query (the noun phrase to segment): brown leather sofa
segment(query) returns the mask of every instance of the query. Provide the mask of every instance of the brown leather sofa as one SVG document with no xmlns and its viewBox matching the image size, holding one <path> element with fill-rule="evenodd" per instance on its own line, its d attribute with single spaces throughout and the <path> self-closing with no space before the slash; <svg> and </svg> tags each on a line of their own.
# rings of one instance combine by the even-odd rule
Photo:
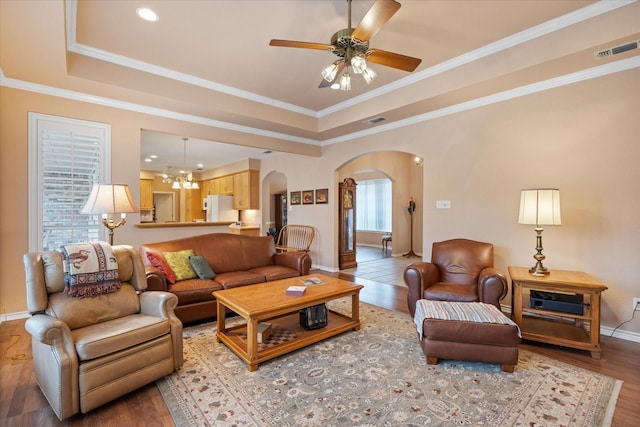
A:
<svg viewBox="0 0 640 427">
<path fill-rule="evenodd" d="M 453 239 L 445 241 L 433 243 L 431 262 L 415 262 L 406 267 L 404 274 L 404 280 L 408 288 L 407 301 L 410 314 L 414 317 L 416 301 L 420 299 L 462 302 L 482 302 L 491 304 L 501 309 L 500 300 L 506 296 L 508 288 L 506 278 L 493 266 L 494 256 L 493 244 L 464 239 Z"/>
<path fill-rule="evenodd" d="M 59 419 L 64 420 L 79 412 L 84 413 L 171 373 L 183 364 L 182 324 L 172 311 L 178 302 L 176 296 L 165 292 L 144 292 L 147 286 L 143 266 L 137 251 L 128 245 L 113 246 L 113 254 L 117 262 L 120 288 L 113 292 L 93 297 L 78 298 L 65 295 L 65 277 L 61 252 L 49 251 L 25 254 L 23 258 L 26 273 L 27 307 L 32 316 L 25 322 L 25 328 L 32 337 L 33 362 L 37 383 Z"/>
<path fill-rule="evenodd" d="M 311 260 L 307 252 L 294 252 L 276 253 L 274 239 L 269 236 L 249 236 L 226 233 L 214 233 L 169 241 L 144 244 L 140 246 L 140 254 L 145 265 L 147 281 L 149 290 L 161 290 L 170 292 L 178 296 L 178 305 L 175 309 L 176 316 L 185 323 L 214 318 L 217 312 L 217 302 L 212 292 L 219 290 L 283 279 L 308 274 L 311 266 Z M 170 283 L 165 274 L 152 265 L 148 255 L 162 257 L 162 253 L 179 251 L 192 249 L 195 255 L 203 256 L 207 263 L 216 275 L 214 279 L 189 279 Z"/>
</svg>

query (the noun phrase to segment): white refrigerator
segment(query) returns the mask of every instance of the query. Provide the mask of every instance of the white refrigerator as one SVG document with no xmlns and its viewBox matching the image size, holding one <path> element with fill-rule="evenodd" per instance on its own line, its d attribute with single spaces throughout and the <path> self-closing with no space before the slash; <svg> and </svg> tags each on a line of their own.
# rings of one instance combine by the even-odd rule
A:
<svg viewBox="0 0 640 427">
<path fill-rule="evenodd" d="M 208 196 L 204 199 L 204 203 L 206 212 L 206 222 L 233 222 L 238 220 L 238 211 L 233 209 L 233 196 L 221 195 L 214 195 L 212 196 Z"/>
</svg>

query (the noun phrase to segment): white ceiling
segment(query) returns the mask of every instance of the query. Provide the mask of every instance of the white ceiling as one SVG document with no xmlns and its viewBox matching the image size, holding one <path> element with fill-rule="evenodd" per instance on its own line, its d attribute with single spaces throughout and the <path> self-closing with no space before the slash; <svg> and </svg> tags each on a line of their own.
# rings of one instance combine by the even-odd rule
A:
<svg viewBox="0 0 640 427">
<path fill-rule="evenodd" d="M 165 135 L 152 130 L 143 137 L 141 168 L 149 169 L 143 158 L 153 153 L 160 156 L 153 169 L 182 165 L 182 137 L 188 137 L 189 170 L 195 170 L 197 161 L 209 168 L 232 162 L 232 156 L 260 158 L 265 150 L 308 153 L 315 148 L 394 126 L 402 126 L 429 114 L 438 114 L 472 102 L 599 66 L 615 59 L 595 60 L 594 51 L 640 37 L 640 8 L 637 1 L 543 0 L 400 0 L 401 8 L 370 41 L 370 46 L 423 59 L 421 65 L 412 73 L 372 64 L 379 77 L 369 86 L 355 76 L 351 92 L 319 88 L 321 70 L 337 58 L 330 52 L 268 46 L 271 38 L 327 43 L 335 32 L 347 26 L 347 0 L 185 0 L 73 1 L 53 0 L 30 2 L 0 2 L 0 65 L 4 78 L 30 82 L 86 95 L 86 99 L 208 126 L 219 130 L 214 141 L 205 141 L 196 135 Z M 352 20 L 355 27 L 375 1 L 353 0 Z M 155 23 L 141 21 L 134 12 L 140 6 L 152 7 L 161 18 Z M 376 125 L 365 124 L 365 120 L 381 116 L 387 119 Z M 619 57 L 638 56 L 637 50 Z"/>
</svg>

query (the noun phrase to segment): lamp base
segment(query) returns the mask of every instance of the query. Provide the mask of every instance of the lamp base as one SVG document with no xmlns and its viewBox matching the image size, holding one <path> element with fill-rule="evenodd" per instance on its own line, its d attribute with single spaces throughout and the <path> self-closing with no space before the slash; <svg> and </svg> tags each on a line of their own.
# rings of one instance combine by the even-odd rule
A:
<svg viewBox="0 0 640 427">
<path fill-rule="evenodd" d="M 543 266 L 541 262 L 539 262 L 531 268 L 529 270 L 530 274 L 534 276 L 544 276 L 549 274 L 550 273 L 549 269 Z"/>
<path fill-rule="evenodd" d="M 535 228 L 536 234 L 536 247 L 537 253 L 533 257 L 536 261 L 536 263 L 533 267 L 529 269 L 530 274 L 537 276 L 544 276 L 549 274 L 549 268 L 544 267 L 542 263 L 546 257 L 542 252 L 543 248 L 542 243 L 542 234 L 543 230 L 540 226 Z"/>
</svg>

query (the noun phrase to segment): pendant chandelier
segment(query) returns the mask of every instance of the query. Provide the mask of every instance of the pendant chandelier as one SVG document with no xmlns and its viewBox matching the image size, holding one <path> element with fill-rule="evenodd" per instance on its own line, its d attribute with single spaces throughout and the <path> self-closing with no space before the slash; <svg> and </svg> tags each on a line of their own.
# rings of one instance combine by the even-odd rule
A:
<svg viewBox="0 0 640 427">
<path fill-rule="evenodd" d="M 193 178 L 192 173 L 187 171 L 186 164 L 186 156 L 187 144 L 188 138 L 182 138 L 183 142 L 183 168 L 180 172 L 180 175 L 176 178 L 172 185 L 172 189 L 199 189 L 199 185 Z"/>
</svg>

